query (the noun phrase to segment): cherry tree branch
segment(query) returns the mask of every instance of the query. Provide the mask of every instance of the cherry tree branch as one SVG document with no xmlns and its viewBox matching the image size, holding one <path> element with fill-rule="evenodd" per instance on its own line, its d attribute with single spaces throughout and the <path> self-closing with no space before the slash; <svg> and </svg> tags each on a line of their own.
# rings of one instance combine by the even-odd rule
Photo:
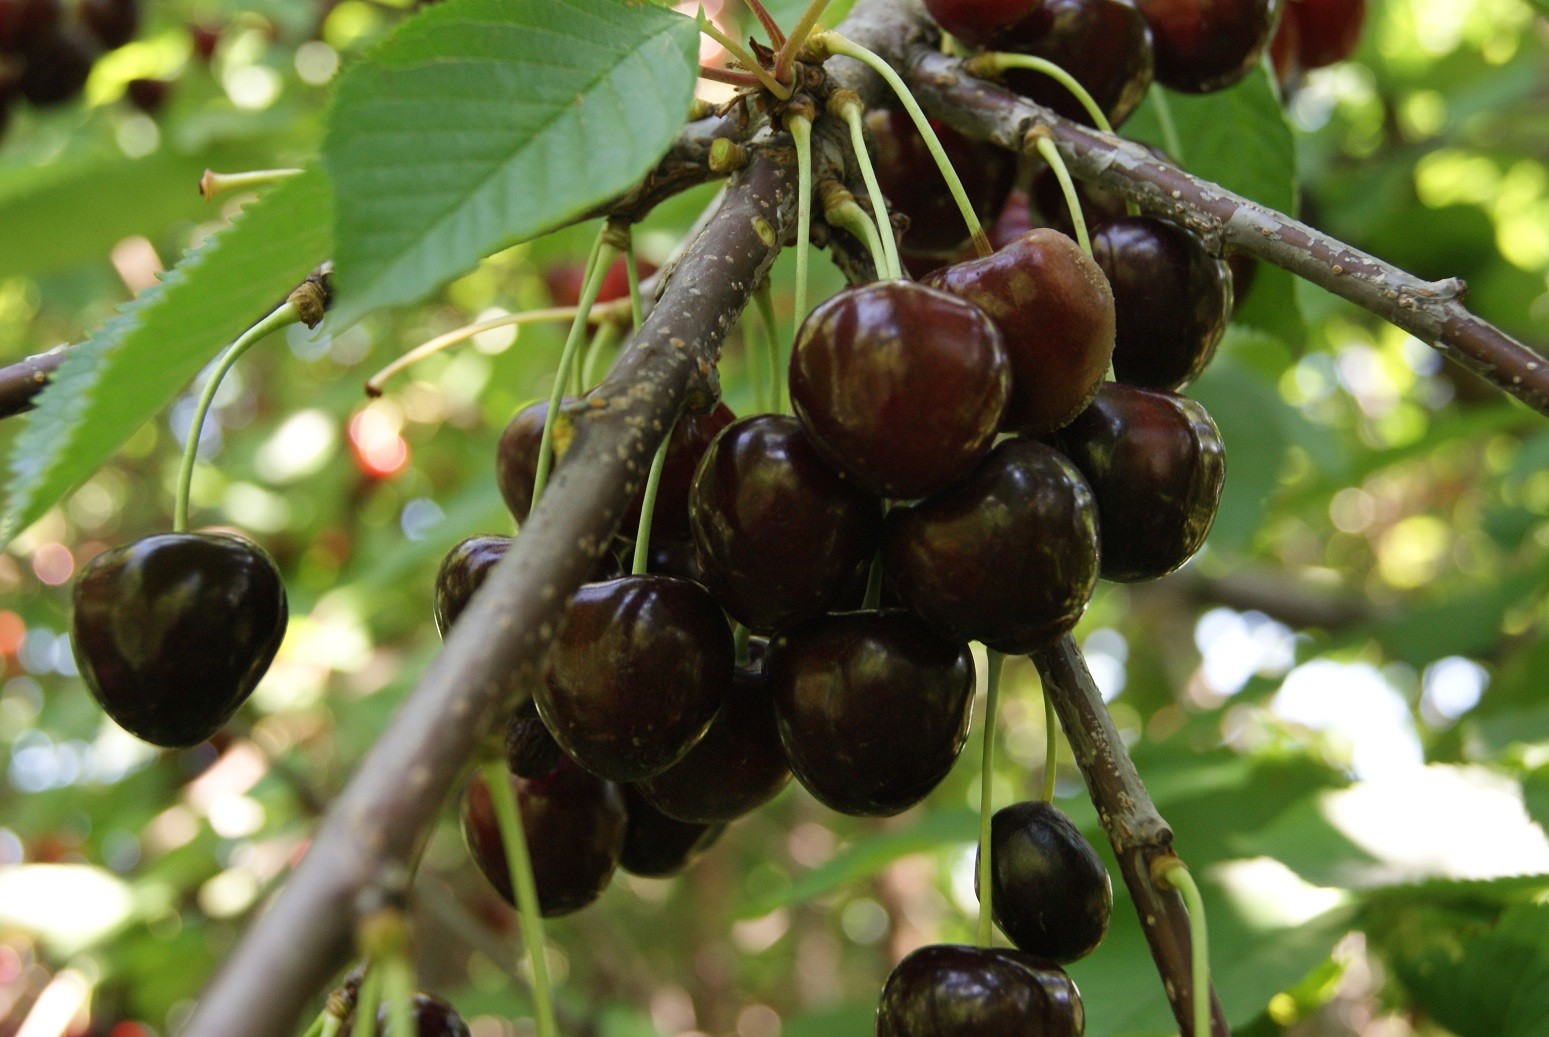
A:
<svg viewBox="0 0 1549 1037">
<path fill-rule="evenodd" d="M 716 215 L 681 259 L 644 327 L 603 384 L 565 413 L 573 435 L 550 483 L 506 557 L 495 567 L 447 637 L 444 646 L 333 805 L 302 862 L 271 905 L 259 916 L 211 983 L 184 1031 L 184 1037 L 278 1037 L 293 1031 L 306 1004 L 350 954 L 355 920 L 378 899 L 403 894 L 419 843 L 466 767 L 500 725 L 497 718 L 526 700 L 565 602 L 610 542 L 626 502 L 640 486 L 658 443 L 685 406 L 705 408 L 713 398 L 719 346 L 788 238 L 796 207 L 794 165 L 776 155 L 756 161 L 733 181 Z"/>
<path fill-rule="evenodd" d="M 1468 311 L 1462 303 L 1467 287 L 1460 279 L 1426 282 L 1307 225 L 1160 161 L 1138 144 L 1082 126 L 964 71 L 963 61 L 942 54 L 920 0 L 859 0 L 844 32 L 884 57 L 902 73 L 926 111 L 964 133 L 1018 151 L 1028 150 L 1029 132 L 1040 126 L 1048 129 L 1072 173 L 1135 200 L 1141 207 L 1192 228 L 1218 253 L 1228 246 L 1281 267 L 1373 313 L 1440 351 L 1538 412 L 1549 415 L 1549 360 Z M 829 69 L 871 104 L 886 100 L 875 77 L 854 63 L 835 58 Z"/>
<path fill-rule="evenodd" d="M 1067 635 L 1053 645 L 1031 655 L 1066 734 L 1103 827 L 1108 835 L 1182 1034 L 1192 1034 L 1194 1004 L 1190 928 L 1182 898 L 1176 890 L 1159 888 L 1152 878 L 1154 862 L 1177 857 L 1172 848 L 1173 833 L 1154 806 L 1114 724 L 1073 638 Z M 1230 1030 L 1212 989 L 1212 1037 L 1230 1037 Z"/>
<path fill-rule="evenodd" d="M 67 354 L 67 347 L 61 347 L 32 356 L 0 369 L 0 418 L 10 417 L 29 410 L 36 395 L 47 385 L 52 374 L 63 362 Z"/>
</svg>

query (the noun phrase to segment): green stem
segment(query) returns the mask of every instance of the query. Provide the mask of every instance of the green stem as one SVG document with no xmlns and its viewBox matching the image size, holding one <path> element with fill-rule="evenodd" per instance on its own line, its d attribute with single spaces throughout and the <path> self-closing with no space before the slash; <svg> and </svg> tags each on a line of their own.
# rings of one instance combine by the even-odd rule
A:
<svg viewBox="0 0 1549 1037">
<path fill-rule="evenodd" d="M 599 383 L 601 373 L 598 369 L 602 363 L 602 359 L 622 334 L 620 324 L 609 322 L 600 326 L 588 344 L 581 367 L 583 383 L 587 386 L 594 386 Z"/>
<path fill-rule="evenodd" d="M 337 1016 L 325 1011 L 321 1028 L 319 1032 L 320 1037 L 338 1037 L 343 1025 L 343 1020 Z"/>
<path fill-rule="evenodd" d="M 1195 1037 L 1211 1037 L 1211 1001 L 1209 985 L 1208 932 L 1203 901 L 1199 888 L 1185 864 L 1180 860 L 1172 860 L 1161 873 L 1160 877 L 1179 891 L 1183 898 L 1189 918 L 1192 955 L 1192 975 Z"/>
<path fill-rule="evenodd" d="M 1046 755 L 1041 798 L 1044 803 L 1052 803 L 1055 793 L 1057 770 L 1058 746 L 1058 722 L 1052 698 L 1045 690 L 1044 701 L 1046 732 Z"/>
<path fill-rule="evenodd" d="M 302 1037 L 321 1037 L 324 1024 L 330 1013 L 326 1010 L 319 1012 L 303 1033 Z"/>
<path fill-rule="evenodd" d="M 188 527 L 189 495 L 203 426 L 223 378 L 244 352 L 272 331 L 299 322 L 300 316 L 294 305 L 288 300 L 246 331 L 232 343 L 209 376 L 199 398 L 189 429 L 181 464 L 175 501 L 173 527 L 175 532 L 185 532 Z"/>
<path fill-rule="evenodd" d="M 1158 84 L 1154 84 L 1149 95 L 1156 112 L 1163 139 L 1165 149 L 1172 159 L 1182 165 L 1185 160 L 1183 147 L 1165 90 Z"/>
<path fill-rule="evenodd" d="M 805 317 L 808 285 L 808 259 L 813 189 L 811 139 L 812 120 L 798 114 L 787 118 L 787 128 L 794 139 L 798 163 L 798 199 L 799 203 L 796 250 L 796 274 L 794 320 L 798 330 Z M 784 413 L 786 409 L 786 388 L 781 380 L 777 385 L 779 389 L 779 412 Z"/>
<path fill-rule="evenodd" d="M 865 141 L 861 105 L 852 102 L 844 106 L 843 115 L 850 128 L 852 147 L 871 201 L 887 262 L 886 273 L 879 266 L 879 273 L 886 277 L 902 278 L 902 266 L 886 205 Z"/>
<path fill-rule="evenodd" d="M 970 61 L 969 69 L 972 74 L 979 75 L 986 73 L 996 74 L 1013 69 L 1024 69 L 1041 73 L 1054 79 L 1074 96 L 1086 112 L 1096 128 L 1106 133 L 1113 133 L 1113 128 L 1107 116 L 1081 83 L 1059 65 L 1046 59 L 1029 55 L 995 52 L 980 55 Z"/>
<path fill-rule="evenodd" d="M 608 227 L 606 223 L 600 230 L 588 257 L 581 296 L 577 306 L 577 314 L 563 348 L 553 384 L 541 439 L 532 502 L 535 506 L 547 482 L 554 461 L 551 448 L 553 428 L 557 418 L 571 366 L 588 323 L 588 314 L 595 302 L 608 267 L 615 257 L 617 250 L 607 243 Z"/>
<path fill-rule="evenodd" d="M 791 88 L 779 82 L 769 71 L 765 70 L 751 54 L 736 41 L 727 36 L 707 17 L 701 13 L 698 22 L 699 31 L 708 36 L 727 50 L 730 55 L 750 73 L 756 77 L 761 85 L 781 100 L 788 100 L 791 95 Z"/>
<path fill-rule="evenodd" d="M 891 271 L 890 258 L 883 245 L 883 239 L 871 217 L 855 201 L 848 199 L 825 210 L 826 220 L 865 242 L 870 253 L 879 278 L 886 279 L 901 276 Z"/>
<path fill-rule="evenodd" d="M 755 295 L 755 303 L 766 334 L 768 346 L 766 359 L 769 366 L 769 410 L 783 414 L 784 408 L 782 398 L 786 391 L 782 368 L 776 319 L 770 283 L 766 280 Z"/>
<path fill-rule="evenodd" d="M 632 329 L 638 331 L 644 321 L 643 304 L 638 266 L 632 244 L 631 235 L 630 246 L 624 253 L 627 278 L 628 282 Z"/>
<path fill-rule="evenodd" d="M 199 188 L 201 195 L 208 201 L 220 194 L 236 189 L 260 187 L 301 174 L 303 170 L 299 168 L 278 168 L 280 169 L 257 170 L 223 174 L 207 169 L 201 178 Z"/>
<path fill-rule="evenodd" d="M 496 815 L 507 860 L 513 890 L 516 896 L 519 924 L 531 967 L 535 1020 L 538 1037 L 557 1037 L 557 1028 L 547 968 L 542 920 L 524 830 L 518 814 L 518 806 L 510 785 L 510 776 L 503 760 L 494 760 L 481 766 Z"/>
<path fill-rule="evenodd" d="M 959 208 L 972 235 L 976 250 L 981 257 L 992 255 L 993 249 L 961 182 L 927 117 L 900 76 L 877 54 L 831 30 L 815 38 L 830 53 L 851 57 L 864 63 L 885 80 L 894 91 L 910 115 L 948 185 L 950 191 Z"/>
<path fill-rule="evenodd" d="M 792 31 L 776 55 L 773 72 L 774 78 L 783 83 L 788 80 L 791 68 L 797 54 L 805 44 L 830 0 L 810 0 Z"/>
<path fill-rule="evenodd" d="M 1081 204 L 1069 172 L 1051 137 L 1040 135 L 1037 140 L 1037 149 L 1053 171 L 1064 195 L 1074 228 L 1076 239 L 1085 253 L 1090 256 L 1093 251 Z"/>
<path fill-rule="evenodd" d="M 978 869 L 979 909 L 977 944 L 981 947 L 989 947 L 993 936 L 991 827 L 992 809 L 993 765 L 1000 678 L 1004 655 L 992 649 L 987 649 L 987 691 L 981 767 L 980 823 L 977 865 Z"/>
<path fill-rule="evenodd" d="M 351 1032 L 356 1037 L 376 1037 L 376 1018 L 380 999 L 382 983 L 381 969 L 377 963 L 368 961 L 361 982 L 354 1014 L 354 1025 Z"/>
<path fill-rule="evenodd" d="M 414 989 L 413 969 L 405 953 L 383 960 L 381 967 L 383 974 L 383 991 L 386 998 L 389 1013 L 386 1037 L 417 1037 L 412 1004 Z"/>
<path fill-rule="evenodd" d="M 638 526 L 631 572 L 635 575 L 645 574 L 648 569 L 650 541 L 655 504 L 664 467 L 673 433 L 673 428 L 669 426 L 654 455 L 643 492 L 640 518 Z"/>
</svg>

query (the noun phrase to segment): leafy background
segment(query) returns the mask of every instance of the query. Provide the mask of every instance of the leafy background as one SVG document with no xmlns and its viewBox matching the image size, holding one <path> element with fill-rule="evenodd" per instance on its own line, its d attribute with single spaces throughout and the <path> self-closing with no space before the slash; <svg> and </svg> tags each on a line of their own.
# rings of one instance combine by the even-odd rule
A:
<svg viewBox="0 0 1549 1037">
<path fill-rule="evenodd" d="M 511 530 L 491 480 L 495 439 L 513 409 L 546 392 L 560 331 L 539 325 L 427 361 L 368 404 L 359 382 L 406 347 L 480 316 L 552 305 L 557 272 L 575 261 L 596 228 L 576 227 L 518 245 L 634 177 L 660 148 L 685 102 L 692 38 L 665 11 L 631 7 L 658 29 L 594 35 L 589 82 L 645 105 L 618 151 L 559 151 L 561 165 L 605 156 L 615 168 L 558 181 L 528 178 L 535 152 L 500 134 L 483 160 L 535 185 L 472 235 L 440 235 L 410 193 L 369 191 L 407 237 L 369 241 L 361 188 L 424 175 L 423 120 L 368 122 L 389 88 L 440 106 L 457 99 L 459 76 L 405 76 L 430 46 L 460 49 L 479 76 L 523 76 L 521 55 L 489 56 L 472 28 L 516 2 L 453 0 L 420 13 L 357 0 L 173 0 L 153 6 L 141 38 L 98 65 L 83 106 L 16 116 L 0 151 L 0 359 L 67 342 L 88 342 L 52 404 L 0 426 L 11 537 L 0 562 L 0 1033 L 14 1033 L 49 983 L 91 994 L 66 1029 L 125 1037 L 174 1031 L 204 979 L 303 846 L 317 815 L 438 645 L 427 607 L 434 566 L 462 535 Z M 1320 292 L 1261 269 L 1219 359 L 1193 389 L 1223 428 L 1231 467 L 1220 519 L 1199 561 L 1157 585 L 1102 589 L 1078 633 L 1182 852 L 1204 879 L 1221 994 L 1239 1034 L 1549 1034 L 1549 930 L 1540 901 L 1549 885 L 1549 708 L 1542 695 L 1549 546 L 1549 427 L 1411 340 Z M 1305 218 L 1424 277 L 1463 276 L 1478 312 L 1543 348 L 1549 333 L 1546 20 L 1523 0 L 1388 0 L 1375 4 L 1358 60 L 1312 75 L 1282 111 L 1267 75 L 1209 99 L 1169 98 L 1188 168 Z M 596 907 L 550 926 L 551 954 L 566 1003 L 600 1034 L 850 1035 L 865 1032 L 890 963 L 923 941 L 969 939 L 975 767 L 968 763 L 920 808 L 885 822 L 837 818 L 796 789 L 738 825 L 686 876 L 669 882 L 620 877 Z M 197 369 L 325 255 L 371 299 L 312 333 L 296 328 L 248 354 L 221 395 L 194 486 L 195 524 L 228 523 L 263 541 L 284 569 L 294 619 L 279 659 L 240 722 L 215 744 L 156 754 L 106 724 L 75 676 L 66 633 L 69 577 L 100 549 L 165 527 Z M 453 999 L 483 1037 L 527 1031 L 511 916 L 468 864 L 450 813 L 430 841 L 416 894 L 421 983 Z M 1170 1020 L 1123 893 L 1108 942 L 1074 970 L 1095 1036 L 1167 1033 Z M 996 802 L 1033 795 L 1045 763 L 1036 675 L 1011 664 Z M 208 206 L 191 189 L 201 169 L 291 165 L 326 168 L 255 198 Z M 642 253 L 660 263 L 710 195 L 703 189 L 663 207 L 638 232 Z M 124 82 L 138 74 L 173 78 L 172 103 L 152 120 L 121 101 Z M 1060 760 L 1060 802 L 1100 845 L 1076 772 Z M 739 413 L 751 403 L 739 332 L 729 344 L 723 380 Z M 210 65 L 192 54 L 190 25 L 221 28 Z M 777 307 L 790 317 L 790 260 L 775 271 Z M 1147 107 L 1126 131 L 1159 142 L 1160 126 Z M 413 275 L 389 271 L 407 239 L 419 250 Z M 573 11 L 617 17 L 615 4 L 574 2 Z M 487 125 L 466 95 L 455 117 Z M 188 258 L 157 288 L 151 273 Z M 774 5 L 788 25 L 802 4 Z M 706 6 L 730 25 L 745 13 Z"/>
</svg>

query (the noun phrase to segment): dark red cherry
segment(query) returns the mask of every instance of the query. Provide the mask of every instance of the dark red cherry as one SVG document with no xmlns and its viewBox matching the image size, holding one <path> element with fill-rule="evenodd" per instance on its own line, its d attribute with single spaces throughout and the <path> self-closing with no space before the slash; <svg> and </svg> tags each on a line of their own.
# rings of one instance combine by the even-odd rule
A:
<svg viewBox="0 0 1549 1037">
<path fill-rule="evenodd" d="M 1006 654 L 1027 654 L 1073 628 L 1092 594 L 1098 571 L 1097 508 L 1090 489 L 1074 465 L 1049 446 L 1021 438 L 1001 443 L 967 479 L 927 501 L 892 509 L 884 533 L 884 570 L 905 603 L 942 635 L 960 641 L 978 640 Z"/>
<path fill-rule="evenodd" d="M 1038 226 L 1030 209 L 1029 195 L 1021 189 L 1015 189 L 1008 198 L 995 222 L 987 231 L 992 246 L 996 249 L 1000 249 Z M 963 259 L 974 258 L 971 254 Z"/>
<path fill-rule="evenodd" d="M 1151 32 L 1144 18 L 1131 0 L 1038 0 L 1026 16 L 1000 37 L 996 48 L 1051 60 L 1073 76 L 1085 88 L 1115 127 L 1123 123 L 1138 105 L 1152 82 L 1153 60 Z M 1011 70 L 1004 77 L 1009 88 L 1069 118 L 1092 126 L 1093 121 L 1069 90 L 1046 74 L 1027 70 Z"/>
<path fill-rule="evenodd" d="M 562 751 L 537 712 L 535 703 L 530 699 L 508 717 L 504 741 L 505 756 L 509 772 L 523 778 L 538 778 L 548 773 L 558 764 Z"/>
<path fill-rule="evenodd" d="M 1078 960 L 1097 948 L 1107 931 L 1112 905 L 1112 887 L 1107 871 L 1091 845 L 1060 809 L 1045 802 L 1023 802 L 998 810 L 991 819 L 992 912 L 996 924 L 1019 949 L 1043 959 L 1063 964 Z"/>
<path fill-rule="evenodd" d="M 579 262 L 553 265 L 544 271 L 543 279 L 550 292 L 556 306 L 574 306 L 578 304 L 584 285 L 585 266 Z M 604 303 L 628 297 L 628 271 L 623 258 L 618 257 L 609 268 L 600 287 L 597 302 Z M 648 261 L 637 259 L 638 274 L 642 280 L 656 272 L 656 266 Z"/>
<path fill-rule="evenodd" d="M 868 114 L 866 122 L 877 143 L 876 168 L 879 184 L 891 212 L 902 212 L 910 221 L 900 243 L 903 248 L 921 254 L 951 255 L 971 239 L 967 225 L 939 170 L 907 112 L 877 110 Z M 935 121 L 931 123 L 963 185 L 969 202 L 982 222 L 999 212 L 1014 183 L 1017 158 L 1009 151 L 970 139 Z"/>
<path fill-rule="evenodd" d="M 681 872 L 702 856 L 724 831 L 725 825 L 686 822 L 672 818 L 655 808 L 633 784 L 621 785 L 627 819 L 624 844 L 619 866 L 632 874 L 645 877 L 667 877 Z"/>
<path fill-rule="evenodd" d="M 18 83 L 18 91 L 32 104 L 41 107 L 63 103 L 80 93 L 100 52 L 98 44 L 76 26 L 67 26 L 38 41 L 26 51 L 23 70 Z"/>
<path fill-rule="evenodd" d="M 1208 93 L 1231 85 L 1247 74 L 1270 41 L 1277 22 L 1281 0 L 1135 0 L 1152 29 L 1155 58 L 1155 79 L 1163 85 L 1183 92 Z"/>
<path fill-rule="evenodd" d="M 983 48 L 1021 20 L 1038 4 L 1039 0 L 926 0 L 925 5 L 932 18 L 948 33 L 970 46 Z"/>
<path fill-rule="evenodd" d="M 1302 69 L 1315 69 L 1346 60 L 1353 55 L 1359 44 L 1366 15 L 1366 0 L 1288 0 L 1284 21 L 1295 21 L 1297 28 L 1299 57 Z"/>
<path fill-rule="evenodd" d="M 975 304 L 1001 329 L 1011 366 L 1011 398 L 1002 425 L 1005 430 L 1041 434 L 1064 426 L 1091 400 L 1105 376 L 1114 351 L 1115 333 L 1114 298 L 1103 272 L 1072 238 L 1046 228 L 1030 231 L 990 256 L 949 267 L 930 276 L 927 283 Z"/>
<path fill-rule="evenodd" d="M 467 538 L 455 545 L 444 558 L 437 574 L 434 593 L 433 609 L 438 631 L 444 636 L 484 581 L 490 571 L 515 541 L 509 537 L 485 535 Z M 591 581 L 609 580 L 620 573 L 617 559 L 606 551 L 595 564 L 589 575 Z"/>
<path fill-rule="evenodd" d="M 793 772 L 813 797 L 838 812 L 860 816 L 892 816 L 919 802 L 948 774 L 966 739 L 975 685 L 974 665 L 967 644 L 942 640 L 907 610 L 831 614 L 773 638 L 766 663 L 769 689 L 774 702 L 780 737 Z"/>
<path fill-rule="evenodd" d="M 82 23 L 106 49 L 118 48 L 130 42 L 138 31 L 140 16 L 138 0 L 78 0 L 76 11 Z"/>
<path fill-rule="evenodd" d="M 732 821 L 769 801 L 789 782 L 791 775 L 778 735 L 773 704 L 764 675 L 762 638 L 750 642 L 750 662 L 737 667 L 729 693 L 704 738 L 680 761 L 662 773 L 633 786 L 661 812 L 680 820 L 704 823 Z"/>
<path fill-rule="evenodd" d="M 688 492 L 700 462 L 717 434 L 735 420 L 735 414 L 723 402 L 709 412 L 697 415 L 685 414 L 675 424 L 664 463 L 652 520 L 651 541 L 688 542 L 692 535 L 688 517 Z M 619 531 L 622 536 L 635 537 L 639 524 L 644 490 L 631 501 L 624 514 Z"/>
<path fill-rule="evenodd" d="M 879 281 L 839 292 L 813 310 L 799 329 L 790 364 L 790 396 L 797 416 L 822 457 L 862 488 L 885 498 L 915 499 L 937 491 L 968 472 L 990 450 L 1011 390 L 1011 372 L 1000 332 L 984 311 L 956 296 L 909 281 Z"/>
<path fill-rule="evenodd" d="M 618 787 L 589 773 L 565 757 L 550 772 L 536 779 L 510 778 L 530 856 L 541 916 L 552 917 L 573 913 L 596 900 L 609 883 L 622 852 L 626 818 Z M 482 773 L 475 773 L 464 793 L 461 812 L 462 831 L 471 857 L 497 892 L 515 907 L 507 860 L 490 793 Z"/>
<path fill-rule="evenodd" d="M 1184 228 L 1151 216 L 1113 218 L 1098 226 L 1092 234 L 1093 257 L 1107 277 L 1113 292 L 1117 323 L 1113 364 L 1117 380 L 1144 387 L 1177 390 L 1196 378 L 1212 358 L 1228 322 L 1233 303 L 1230 271 L 1225 262 L 1209 254 L 1200 238 Z"/>
<path fill-rule="evenodd" d="M 1217 427 L 1199 402 L 1167 392 L 1108 382 L 1092 405 L 1058 436 L 1061 449 L 1081 469 L 1096 497 L 1103 540 L 1100 576 L 1124 583 L 1154 579 L 1176 570 L 1200 548 L 1214 521 L 1225 476 L 1225 453 Z"/>
<path fill-rule="evenodd" d="M 125 95 L 129 102 L 141 111 L 153 115 L 165 105 L 172 85 L 170 80 L 156 78 L 135 78 L 128 81 L 125 86 Z"/>
<path fill-rule="evenodd" d="M 548 400 L 540 400 L 523 408 L 512 417 L 502 432 L 497 449 L 496 474 L 498 486 L 509 510 L 519 523 L 527 520 L 532 504 L 532 494 L 543 430 L 548 410 Z M 562 411 L 576 402 L 575 397 L 564 396 L 561 405 Z"/>
<path fill-rule="evenodd" d="M 209 738 L 239 708 L 262 678 L 280 645 L 288 620 L 286 594 L 273 560 L 255 544 L 231 535 L 175 533 L 151 536 L 97 555 L 82 571 L 73 589 L 72 638 L 74 653 L 87 686 L 107 714 L 124 729 L 146 741 L 164 747 L 188 747 Z"/>
<path fill-rule="evenodd" d="M 1291 1 L 1280 21 L 1270 44 L 1270 57 L 1277 81 L 1283 91 L 1294 87 L 1299 81 L 1304 70 L 1301 55 L 1301 36 L 1296 11 L 1300 5 Z"/>
<path fill-rule="evenodd" d="M 703 583 L 702 574 L 694 545 L 691 541 L 685 542 L 658 540 L 653 534 L 647 565 L 647 572 L 680 577 Z"/>
<path fill-rule="evenodd" d="M 470 1028 L 450 1003 L 434 995 L 420 992 L 413 994 L 411 1008 L 415 1024 L 416 1037 L 471 1037 Z M 376 1031 L 378 1035 L 386 1034 L 390 1015 L 390 1006 L 384 999 L 378 1006 Z M 354 1026 L 353 1010 L 358 991 L 358 979 L 356 984 L 357 991 L 349 1002 L 352 1014 L 347 1018 L 339 1031 L 340 1037 L 352 1037 Z"/>
<path fill-rule="evenodd" d="M 690 517 L 705 583 L 728 613 L 755 632 L 773 632 L 822 614 L 839 600 L 875 552 L 881 527 L 882 501 L 842 478 L 822 460 L 794 417 L 762 414 L 732 423 L 715 439 L 702 462 L 690 492 Z"/>
<path fill-rule="evenodd" d="M 58 0 L 0 0 L 0 53 L 24 53 L 52 35 L 60 24 L 62 11 Z"/>
<path fill-rule="evenodd" d="M 1023 953 L 1007 949 L 932 944 L 913 952 L 895 967 L 884 986 L 876 1020 L 876 1037 L 998 1037 L 1016 1035 L 1043 1037 L 1080 1037 L 1084 1030 L 1084 1011 L 1077 987 L 1060 968 Z"/>
<path fill-rule="evenodd" d="M 733 676 L 734 650 L 730 629 L 720 608 L 703 586 L 681 578 L 653 575 L 634 575 L 582 586 L 570 602 L 550 648 L 545 678 L 535 696 L 541 716 L 562 748 L 586 769 L 614 781 L 635 781 L 658 774 L 682 758 L 700 740 L 716 714 Z"/>
</svg>

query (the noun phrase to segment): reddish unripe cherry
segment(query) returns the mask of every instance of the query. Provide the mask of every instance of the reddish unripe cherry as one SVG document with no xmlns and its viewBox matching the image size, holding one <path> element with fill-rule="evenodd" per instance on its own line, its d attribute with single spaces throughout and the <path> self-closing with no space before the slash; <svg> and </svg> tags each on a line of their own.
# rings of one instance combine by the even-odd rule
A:
<svg viewBox="0 0 1549 1037">
<path fill-rule="evenodd" d="M 823 614 L 840 599 L 875 553 L 881 528 L 882 501 L 844 479 L 822 459 L 794 417 L 763 414 L 737 421 L 721 432 L 704 457 L 690 492 L 690 517 L 704 581 L 727 612 L 755 632 L 774 632 Z"/>
<path fill-rule="evenodd" d="M 1058 437 L 1062 451 L 1081 469 L 1096 497 L 1103 540 L 1100 576 L 1120 583 L 1156 579 L 1177 569 L 1201 547 L 1214 521 L 1225 477 L 1225 454 L 1219 431 L 1201 404 L 1173 393 L 1108 382 L 1093 403 Z"/>
<path fill-rule="evenodd" d="M 1115 127 L 1122 123 L 1140 103 L 1152 81 L 1153 61 L 1151 33 L 1145 18 L 1130 0 L 1037 0 L 1026 16 L 997 40 L 998 49 L 1037 56 L 1058 64 L 1081 84 Z M 1010 70 L 1003 77 L 1011 89 L 1070 118 L 1092 126 L 1092 118 L 1067 88 L 1044 73 L 1027 70 Z"/>
<path fill-rule="evenodd" d="M 1038 4 L 1040 0 L 926 0 L 925 5 L 931 16 L 945 31 L 970 46 L 985 47 L 1026 16 Z"/>
<path fill-rule="evenodd" d="M 1166 87 L 1185 92 L 1204 93 L 1222 89 L 1245 77 L 1271 39 L 1282 0 L 1137 0 L 1138 6 L 1151 26 L 1155 53 L 1155 79 Z"/>
<path fill-rule="evenodd" d="M 1006 654 L 1028 654 L 1073 628 L 1091 595 L 1098 572 L 1097 510 L 1091 491 L 1075 466 L 1052 448 L 1031 440 L 1017 439 L 1000 443 L 969 477 L 933 498 L 889 512 L 884 535 L 884 570 L 906 605 L 942 634 L 956 641 L 978 640 Z"/>
<path fill-rule="evenodd" d="M 1196 378 L 1212 358 L 1226 327 L 1234 303 L 1229 266 L 1209 253 L 1200 238 L 1184 228 L 1153 217 L 1117 217 L 1098 226 L 1092 235 L 1093 257 L 1105 273 L 1113 291 L 1118 328 L 1113 363 L 1117 380 L 1145 387 L 1176 390 Z"/>
<path fill-rule="evenodd" d="M 986 312 L 957 296 L 908 281 L 882 281 L 842 291 L 812 310 L 798 333 L 790 365 L 790 396 L 798 418 L 822 457 L 863 489 L 884 497 L 910 499 L 925 497 L 967 473 L 990 450 L 1011 390 L 1011 372 L 1001 334 Z"/>
<path fill-rule="evenodd" d="M 890 212 L 900 212 L 910 220 L 900 246 L 920 254 L 951 255 L 970 241 L 969 229 L 940 172 L 911 119 L 905 112 L 879 110 L 869 113 L 865 121 L 876 142 L 876 169 L 880 187 L 887 200 Z M 989 220 L 1002 207 L 1014 183 L 1017 162 L 1013 153 L 983 142 L 976 142 L 943 125 L 931 122 L 951 163 L 961 179 L 970 204 L 981 221 Z"/>
<path fill-rule="evenodd" d="M 584 285 L 585 267 L 579 263 L 560 263 L 550 267 L 543 272 L 543 280 L 551 295 L 556 306 L 573 306 L 578 305 Z M 597 302 L 604 303 L 626 298 L 628 294 L 628 276 L 624 258 L 621 256 L 614 261 L 605 274 L 598 293 Z M 637 259 L 637 268 L 641 280 L 657 272 L 655 265 L 647 261 Z"/>
<path fill-rule="evenodd" d="M 1366 0 L 1289 0 L 1285 20 L 1296 22 L 1301 68 L 1314 69 L 1348 59 L 1358 47 L 1366 15 Z"/>
<path fill-rule="evenodd" d="M 1040 435 L 1065 425 L 1088 404 L 1103 380 L 1115 349 L 1115 298 L 1102 271 L 1074 240 L 1050 228 L 1030 231 L 991 256 L 950 267 L 931 275 L 927 283 L 973 303 L 993 320 L 1002 333 L 1011 368 L 1011 397 L 1001 426 L 1006 430 Z"/>
</svg>

